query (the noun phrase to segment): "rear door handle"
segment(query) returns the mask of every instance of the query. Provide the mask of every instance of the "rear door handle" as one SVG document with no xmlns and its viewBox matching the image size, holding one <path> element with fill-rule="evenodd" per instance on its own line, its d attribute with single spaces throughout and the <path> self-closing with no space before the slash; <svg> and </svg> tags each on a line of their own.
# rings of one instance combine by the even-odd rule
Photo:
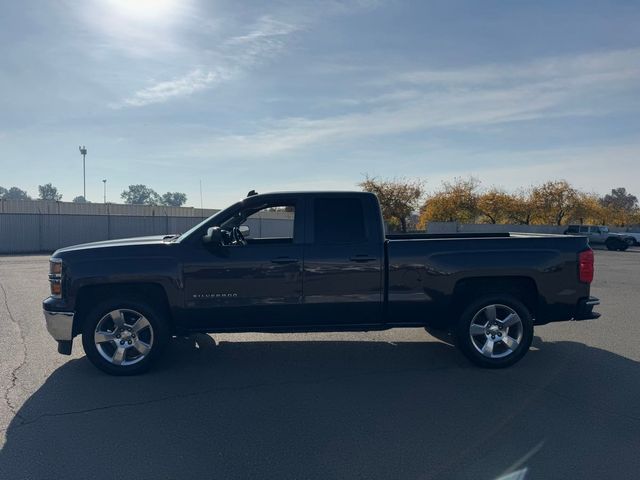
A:
<svg viewBox="0 0 640 480">
<path fill-rule="evenodd" d="M 367 255 L 355 255 L 350 258 L 350 261 L 359 263 L 370 262 L 378 260 L 376 257 L 371 257 Z"/>
<path fill-rule="evenodd" d="M 300 260 L 294 258 L 288 257 L 278 257 L 273 259 L 272 258 L 271 262 L 277 264 L 285 264 L 296 263 Z"/>
</svg>

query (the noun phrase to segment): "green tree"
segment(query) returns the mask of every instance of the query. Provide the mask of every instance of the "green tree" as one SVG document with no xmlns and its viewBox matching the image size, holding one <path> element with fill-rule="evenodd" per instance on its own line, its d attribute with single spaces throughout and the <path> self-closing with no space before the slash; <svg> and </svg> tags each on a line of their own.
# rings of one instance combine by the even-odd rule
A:
<svg viewBox="0 0 640 480">
<path fill-rule="evenodd" d="M 81 196 L 77 196 L 71 201 L 74 203 L 90 203 L 84 197 L 84 196 L 79 195 Z"/>
<path fill-rule="evenodd" d="M 124 201 L 125 204 L 140 205 L 158 205 L 160 202 L 160 197 L 154 190 L 142 184 L 138 184 L 134 185 L 130 185 L 127 190 L 126 190 L 121 193 L 121 197 Z"/>
<path fill-rule="evenodd" d="M 11 200 L 30 200 L 31 198 L 27 193 L 27 192 L 19 188 L 14 186 L 9 189 L 4 195 L 4 199 Z"/>
<path fill-rule="evenodd" d="M 1 186 L 0 187 L 0 199 L 3 199 L 8 192 L 9 191 L 5 188 Z"/>
<path fill-rule="evenodd" d="M 38 186 L 39 194 L 39 198 L 42 200 L 51 200 L 58 201 L 62 199 L 62 194 L 59 194 L 57 188 L 50 183 L 46 183 L 48 184 Z"/>
<path fill-rule="evenodd" d="M 607 194 L 602 198 L 601 203 L 606 207 L 612 207 L 617 210 L 628 212 L 633 212 L 638 206 L 638 198 L 632 194 L 628 193 L 624 187 L 619 187 L 611 190 L 611 194 Z"/>
<path fill-rule="evenodd" d="M 634 195 L 628 193 L 624 187 L 620 187 L 611 190 L 611 194 L 607 194 L 599 200 L 607 215 L 608 221 L 618 226 L 624 226 L 634 223 L 640 212 L 638 205 L 638 198 Z"/>
<path fill-rule="evenodd" d="M 408 219 L 413 212 L 416 211 L 424 194 L 423 181 L 402 179 L 380 180 L 374 177 L 366 176 L 365 180 L 358 185 L 365 191 L 376 194 L 380 203 L 383 217 L 391 227 L 399 228 L 403 232 L 407 232 L 407 227 Z"/>
<path fill-rule="evenodd" d="M 187 198 L 186 194 L 178 192 L 168 192 L 163 194 L 160 200 L 161 205 L 167 206 L 180 207 L 186 203 Z"/>
</svg>

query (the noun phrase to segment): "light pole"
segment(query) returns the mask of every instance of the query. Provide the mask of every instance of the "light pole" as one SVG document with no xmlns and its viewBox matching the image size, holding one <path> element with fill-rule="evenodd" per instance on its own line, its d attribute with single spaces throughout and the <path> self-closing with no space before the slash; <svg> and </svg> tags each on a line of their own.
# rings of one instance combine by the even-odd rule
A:
<svg viewBox="0 0 640 480">
<path fill-rule="evenodd" d="M 86 202 L 86 171 L 85 164 L 86 166 L 85 158 L 87 153 L 87 149 L 86 146 L 79 146 L 79 150 L 83 158 L 83 196 Z"/>
<path fill-rule="evenodd" d="M 104 202 L 106 205 L 106 185 L 107 179 L 103 179 L 102 181 L 104 185 Z"/>
</svg>

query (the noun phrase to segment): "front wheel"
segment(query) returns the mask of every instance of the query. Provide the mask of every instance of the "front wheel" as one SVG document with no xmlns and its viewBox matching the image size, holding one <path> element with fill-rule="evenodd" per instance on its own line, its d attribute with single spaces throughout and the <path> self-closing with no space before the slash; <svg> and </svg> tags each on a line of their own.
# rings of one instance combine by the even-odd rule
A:
<svg viewBox="0 0 640 480">
<path fill-rule="evenodd" d="M 533 319 L 529 310 L 522 302 L 512 295 L 503 294 L 501 295 L 488 295 L 474 301 L 464 310 L 457 323 L 455 333 L 458 346 L 468 359 L 478 366 L 489 368 L 502 368 L 512 365 L 521 359 L 528 351 L 533 338 Z"/>
<path fill-rule="evenodd" d="M 169 335 L 166 320 L 163 315 L 152 306 L 141 300 L 113 300 L 99 304 L 88 313 L 83 326 L 82 341 L 85 352 L 89 360 L 99 369 L 112 375 L 135 375 L 147 371 L 155 360 L 166 343 Z"/>
</svg>

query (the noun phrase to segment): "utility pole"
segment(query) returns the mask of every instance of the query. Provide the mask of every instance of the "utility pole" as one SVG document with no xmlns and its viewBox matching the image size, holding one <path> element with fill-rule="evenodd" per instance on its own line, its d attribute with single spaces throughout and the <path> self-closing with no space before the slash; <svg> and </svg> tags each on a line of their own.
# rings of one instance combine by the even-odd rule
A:
<svg viewBox="0 0 640 480">
<path fill-rule="evenodd" d="M 86 146 L 79 146 L 79 150 L 83 158 L 83 196 L 86 202 L 86 165 L 85 158 L 87 153 L 87 149 Z"/>
<path fill-rule="evenodd" d="M 106 185 L 107 179 L 103 179 L 102 181 L 104 185 L 104 193 L 103 195 L 104 201 L 103 203 L 107 204 L 106 199 Z"/>
</svg>

